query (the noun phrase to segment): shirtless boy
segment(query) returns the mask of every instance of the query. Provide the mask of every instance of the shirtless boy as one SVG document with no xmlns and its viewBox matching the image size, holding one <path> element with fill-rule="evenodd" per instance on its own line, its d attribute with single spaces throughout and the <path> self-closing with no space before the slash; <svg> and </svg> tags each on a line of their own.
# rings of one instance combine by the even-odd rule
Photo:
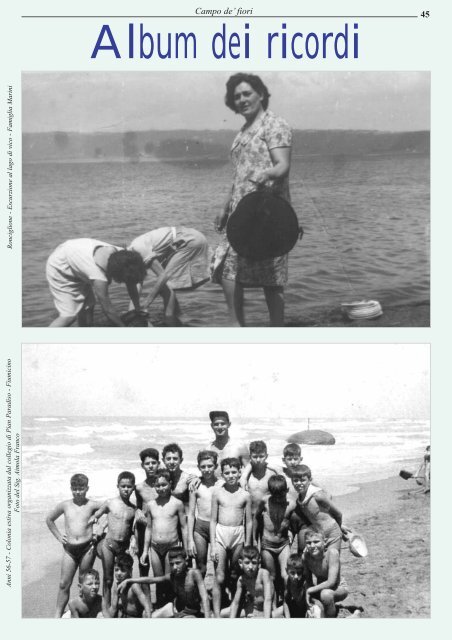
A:
<svg viewBox="0 0 452 640">
<path fill-rule="evenodd" d="M 144 539 L 147 521 L 145 511 L 146 504 L 151 500 L 157 498 L 157 493 L 155 489 L 156 476 L 159 466 L 159 451 L 153 448 L 146 448 L 140 452 L 141 465 L 146 475 L 146 479 L 135 487 L 136 503 L 137 508 L 135 529 L 137 541 L 138 558 L 141 558 L 144 545 Z M 142 565 L 139 561 L 139 569 L 140 575 L 148 575 L 149 567 Z"/>
<path fill-rule="evenodd" d="M 325 544 L 326 548 L 331 547 L 336 549 L 340 552 L 342 537 L 343 533 L 348 533 L 349 529 L 342 524 L 342 513 L 331 501 L 324 490 L 312 484 L 312 476 L 310 468 L 305 465 L 301 465 L 292 470 L 292 483 L 298 494 L 295 510 L 300 516 L 308 519 L 312 526 L 322 531 L 325 538 Z M 299 551 L 302 552 L 304 545 L 304 537 L 305 531 L 303 531 L 303 539 L 299 538 Z"/>
<path fill-rule="evenodd" d="M 263 567 L 268 570 L 274 582 L 277 591 L 282 598 L 287 578 L 286 564 L 290 553 L 289 524 L 289 516 L 294 507 L 294 503 L 287 500 L 287 483 L 283 475 L 272 475 L 268 481 L 269 495 L 263 498 L 257 508 L 254 521 L 262 523 L 261 557 Z"/>
<path fill-rule="evenodd" d="M 211 427 L 214 433 L 215 437 L 207 448 L 218 453 L 218 459 L 220 463 L 224 458 L 231 457 L 238 458 L 243 468 L 248 463 L 249 459 L 248 449 L 245 443 L 235 440 L 230 436 L 229 431 L 231 424 L 227 411 L 211 411 L 209 415 L 211 422 Z"/>
<path fill-rule="evenodd" d="M 188 508 L 189 496 L 189 483 L 193 480 L 197 477 L 184 471 L 180 467 L 183 461 L 183 454 L 182 450 L 177 443 L 172 443 L 165 446 L 162 451 L 162 460 L 167 470 L 169 471 L 173 496 L 181 500 Z"/>
<path fill-rule="evenodd" d="M 210 611 L 209 602 L 202 575 L 199 570 L 188 567 L 186 552 L 180 547 L 168 550 L 169 571 L 165 575 L 152 577 L 132 578 L 124 581 L 119 588 L 120 592 L 132 583 L 161 585 L 165 583 L 172 588 L 175 598 L 152 614 L 152 618 L 187 618 L 210 617 Z"/>
<path fill-rule="evenodd" d="M 171 494 L 171 479 L 170 472 L 166 469 L 157 471 L 155 487 L 157 494 L 157 498 L 148 502 L 146 506 L 147 510 L 147 523 L 143 551 L 140 561 L 144 565 L 148 563 L 149 549 L 151 563 L 154 577 L 161 576 L 168 572 L 168 552 L 171 548 L 180 546 L 179 530 L 181 531 L 183 547 L 187 549 L 187 525 L 183 502 Z M 159 606 L 164 596 L 161 589 L 157 590 L 157 601 Z"/>
<path fill-rule="evenodd" d="M 244 545 L 250 545 L 252 537 L 251 499 L 249 494 L 239 485 L 241 463 L 238 458 L 224 458 L 221 463 L 221 469 L 224 485 L 219 487 L 213 492 L 210 524 L 211 558 L 215 565 L 215 579 L 213 587 L 213 608 L 215 617 L 220 617 L 221 600 L 227 573 L 234 583 L 238 559 Z"/>
<path fill-rule="evenodd" d="M 216 452 L 208 450 L 204 450 L 199 452 L 197 457 L 198 467 L 201 473 L 201 480 L 196 489 L 190 492 L 189 499 L 188 524 L 188 554 L 196 559 L 197 565 L 203 576 L 205 576 L 207 567 L 207 562 L 208 546 L 210 542 L 210 522 L 213 490 L 218 487 L 220 481 L 215 474 L 218 456 Z"/>
<path fill-rule="evenodd" d="M 250 464 L 250 473 L 247 479 L 247 489 L 251 497 L 251 505 L 252 517 L 254 518 L 257 510 L 263 499 L 269 495 L 268 484 L 270 477 L 275 476 L 275 471 L 268 469 L 267 464 L 268 453 L 266 444 L 262 441 L 252 441 L 249 446 Z M 255 527 L 253 543 L 256 543 L 259 536 Z"/>
<path fill-rule="evenodd" d="M 335 603 L 344 600 L 349 593 L 345 582 L 341 577 L 340 553 L 335 547 L 326 548 L 326 542 L 323 533 L 314 529 L 308 529 L 305 533 L 305 550 L 303 554 L 303 561 L 307 587 L 306 596 L 308 603 L 312 604 L 313 599 L 320 600 L 326 618 L 334 618 L 337 614 Z"/>
<path fill-rule="evenodd" d="M 229 617 L 234 618 L 239 617 L 242 607 L 246 618 L 256 617 L 271 618 L 274 595 L 272 579 L 268 571 L 260 567 L 260 556 L 256 547 L 247 546 L 242 549 L 239 560 L 239 565 L 242 573 L 237 582 L 237 588 L 230 608 Z"/>
<path fill-rule="evenodd" d="M 111 605 L 108 612 L 108 617 L 133 618 L 150 618 L 152 613 L 152 606 L 149 594 L 149 589 L 145 594 L 140 584 L 135 584 L 119 593 L 119 586 L 127 579 L 131 578 L 133 567 L 133 558 L 128 554 L 122 554 L 115 558 L 114 574 L 115 580 L 112 591 Z"/>
<path fill-rule="evenodd" d="M 63 554 L 61 566 L 61 572 L 55 617 L 60 618 L 69 599 L 70 588 L 75 574 L 79 568 L 79 576 L 92 568 L 95 558 L 95 551 L 96 547 L 91 518 L 102 503 L 87 498 L 86 495 L 89 488 L 87 475 L 81 474 L 76 474 L 71 477 L 70 484 L 73 498 L 59 503 L 56 507 L 49 512 L 46 518 L 46 523 L 51 532 L 63 547 Z M 61 533 L 55 522 L 62 515 L 64 515 L 65 532 Z"/>
<path fill-rule="evenodd" d="M 69 601 L 69 610 L 71 618 L 86 618 L 109 617 L 104 615 L 105 611 L 102 606 L 102 598 L 99 594 L 100 582 L 99 574 L 96 570 L 90 569 L 80 576 L 79 595 Z M 67 613 L 63 616 L 68 617 Z"/>
<path fill-rule="evenodd" d="M 117 480 L 118 496 L 104 502 L 102 506 L 91 517 L 90 522 L 96 522 L 103 514 L 107 514 L 107 534 L 103 541 L 101 549 L 101 555 L 103 570 L 103 595 L 106 608 L 110 607 L 111 601 L 111 590 L 113 582 L 114 561 L 115 557 L 127 551 L 131 541 L 136 508 L 129 500 L 135 488 L 135 477 L 133 473 L 125 471 L 120 473 Z"/>
<path fill-rule="evenodd" d="M 303 560 L 301 555 L 297 554 L 293 554 L 288 557 L 286 568 L 287 574 L 287 579 L 283 604 L 283 614 L 285 618 L 305 618 L 307 610 L 306 596 L 305 577 L 303 566 Z"/>
</svg>

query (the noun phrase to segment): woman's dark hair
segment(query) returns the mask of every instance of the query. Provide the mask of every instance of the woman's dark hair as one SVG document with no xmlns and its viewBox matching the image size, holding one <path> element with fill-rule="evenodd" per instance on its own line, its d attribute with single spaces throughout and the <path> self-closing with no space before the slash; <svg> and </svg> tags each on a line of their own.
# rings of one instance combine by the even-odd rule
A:
<svg viewBox="0 0 452 640">
<path fill-rule="evenodd" d="M 140 254 L 136 251 L 124 250 L 120 250 L 111 254 L 108 260 L 106 272 L 108 279 L 117 282 L 127 282 L 129 281 L 137 283 L 143 282 L 146 272 L 146 268 L 143 260 Z"/>
<path fill-rule="evenodd" d="M 229 78 L 226 84 L 226 88 L 225 103 L 230 109 L 236 113 L 238 113 L 234 100 L 234 92 L 236 88 L 240 83 L 244 82 L 248 84 L 263 98 L 262 103 L 263 109 L 266 110 L 269 103 L 270 94 L 266 86 L 262 81 L 259 76 L 251 74 L 241 73 L 237 73 Z"/>
</svg>

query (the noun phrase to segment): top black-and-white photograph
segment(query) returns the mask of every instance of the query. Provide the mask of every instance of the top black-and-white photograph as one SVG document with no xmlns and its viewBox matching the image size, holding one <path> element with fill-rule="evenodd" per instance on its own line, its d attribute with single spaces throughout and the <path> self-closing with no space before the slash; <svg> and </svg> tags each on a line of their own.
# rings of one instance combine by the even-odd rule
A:
<svg viewBox="0 0 452 640">
<path fill-rule="evenodd" d="M 430 73 L 413 71 L 233 72 L 25 72 L 22 76 L 23 181 L 23 326 L 231 327 L 421 327 L 430 325 Z"/>
</svg>

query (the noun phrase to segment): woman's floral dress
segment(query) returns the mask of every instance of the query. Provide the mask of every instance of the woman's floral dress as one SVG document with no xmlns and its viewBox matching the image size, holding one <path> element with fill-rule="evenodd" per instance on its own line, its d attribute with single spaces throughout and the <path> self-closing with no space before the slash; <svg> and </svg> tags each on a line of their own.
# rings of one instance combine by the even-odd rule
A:
<svg viewBox="0 0 452 640">
<path fill-rule="evenodd" d="M 273 167 L 270 152 L 272 148 L 291 147 L 292 135 L 289 125 L 281 118 L 276 116 L 270 111 L 266 111 L 247 128 L 246 124 L 235 137 L 231 150 L 231 156 L 234 167 L 234 174 L 229 213 L 233 212 L 241 199 L 247 194 L 256 190 L 256 185 L 251 181 L 256 174 Z M 270 286 L 285 286 L 288 275 L 288 255 L 262 260 L 252 260 L 238 256 L 229 244 L 226 235 L 215 252 L 212 280 L 219 283 L 222 278 L 239 281 L 243 286 L 257 287 Z M 280 196 L 290 202 L 288 175 L 281 179 L 269 181 L 266 185 L 270 187 Z"/>
</svg>

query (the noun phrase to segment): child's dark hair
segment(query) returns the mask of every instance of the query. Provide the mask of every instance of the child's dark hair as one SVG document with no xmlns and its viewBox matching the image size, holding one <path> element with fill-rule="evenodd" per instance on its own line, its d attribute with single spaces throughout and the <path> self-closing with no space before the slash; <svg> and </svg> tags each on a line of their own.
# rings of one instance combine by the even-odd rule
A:
<svg viewBox="0 0 452 640">
<path fill-rule="evenodd" d="M 154 460 L 159 461 L 159 451 L 153 448 L 147 448 L 138 453 L 142 463 L 146 458 L 150 458 Z"/>
<path fill-rule="evenodd" d="M 250 442 L 249 447 L 249 453 L 252 454 L 267 454 L 267 446 L 265 442 L 260 440 L 256 440 L 258 441 L 254 441 Z"/>
<path fill-rule="evenodd" d="M 156 474 L 156 480 L 157 480 L 161 477 L 165 478 L 167 481 L 168 482 L 171 484 L 171 476 L 170 472 L 166 469 L 159 469 Z"/>
<path fill-rule="evenodd" d="M 174 547 L 169 549 L 168 554 L 168 559 L 170 560 L 179 557 L 183 558 L 185 561 L 187 558 L 187 554 L 183 547 Z"/>
<path fill-rule="evenodd" d="M 268 480 L 268 488 L 270 493 L 272 497 L 282 497 L 286 498 L 287 490 L 288 492 L 287 482 L 284 476 L 277 474 L 279 475 L 272 475 Z"/>
<path fill-rule="evenodd" d="M 259 559 L 260 561 L 260 555 L 259 551 L 257 547 L 249 546 L 244 546 L 239 556 L 241 560 L 245 559 L 245 558 L 250 560 Z"/>
<path fill-rule="evenodd" d="M 291 554 L 288 559 L 287 561 L 287 565 L 286 566 L 287 570 L 291 569 L 298 570 L 302 569 L 303 565 L 303 560 L 301 555 L 297 554 Z"/>
<path fill-rule="evenodd" d="M 178 444 L 176 443 L 170 443 L 163 448 L 162 453 L 162 459 L 164 459 L 167 453 L 178 453 L 181 460 L 182 462 L 183 458 L 183 454 L 182 450 Z"/>
<path fill-rule="evenodd" d="M 115 565 L 117 565 L 120 569 L 125 570 L 132 570 L 134 561 L 131 555 L 127 553 L 123 553 L 116 556 L 115 561 Z"/>
<path fill-rule="evenodd" d="M 82 585 L 86 579 L 86 578 L 90 577 L 90 576 L 99 581 L 100 581 L 100 576 L 98 571 L 94 569 L 86 570 L 83 574 L 79 575 L 79 584 Z"/>
<path fill-rule="evenodd" d="M 290 456 L 288 455 L 295 456 L 301 456 L 302 451 L 300 445 L 297 443 L 289 443 L 284 447 L 283 452 L 283 457 Z"/>
<path fill-rule="evenodd" d="M 209 450 L 202 450 L 198 452 L 197 456 L 197 460 L 198 466 L 203 460 L 210 459 L 211 459 L 216 467 L 217 467 L 218 461 L 218 456 L 217 452 Z"/>
<path fill-rule="evenodd" d="M 223 471 L 225 466 L 229 466 L 237 468 L 240 472 L 241 468 L 241 464 L 239 459 L 235 457 L 227 457 L 229 458 L 224 458 L 221 462 L 221 471 Z"/>
<path fill-rule="evenodd" d="M 110 255 L 107 263 L 106 274 L 108 279 L 117 282 L 129 282 L 140 283 L 144 280 L 146 273 L 146 267 L 142 257 L 137 251 L 124 250 L 116 251 Z"/>
<path fill-rule="evenodd" d="M 118 476 L 117 481 L 117 485 L 122 480 L 130 480 L 135 486 L 135 477 L 133 473 L 128 471 L 122 471 Z"/>
<path fill-rule="evenodd" d="M 85 474 L 79 473 L 77 473 L 72 476 L 70 480 L 70 484 L 71 486 L 80 485 L 88 485 L 88 478 Z"/>
<path fill-rule="evenodd" d="M 297 465 L 299 466 L 293 468 L 292 473 L 292 479 L 296 477 L 301 477 L 306 476 L 310 479 L 312 479 L 312 473 L 310 468 L 306 465 Z"/>
</svg>

